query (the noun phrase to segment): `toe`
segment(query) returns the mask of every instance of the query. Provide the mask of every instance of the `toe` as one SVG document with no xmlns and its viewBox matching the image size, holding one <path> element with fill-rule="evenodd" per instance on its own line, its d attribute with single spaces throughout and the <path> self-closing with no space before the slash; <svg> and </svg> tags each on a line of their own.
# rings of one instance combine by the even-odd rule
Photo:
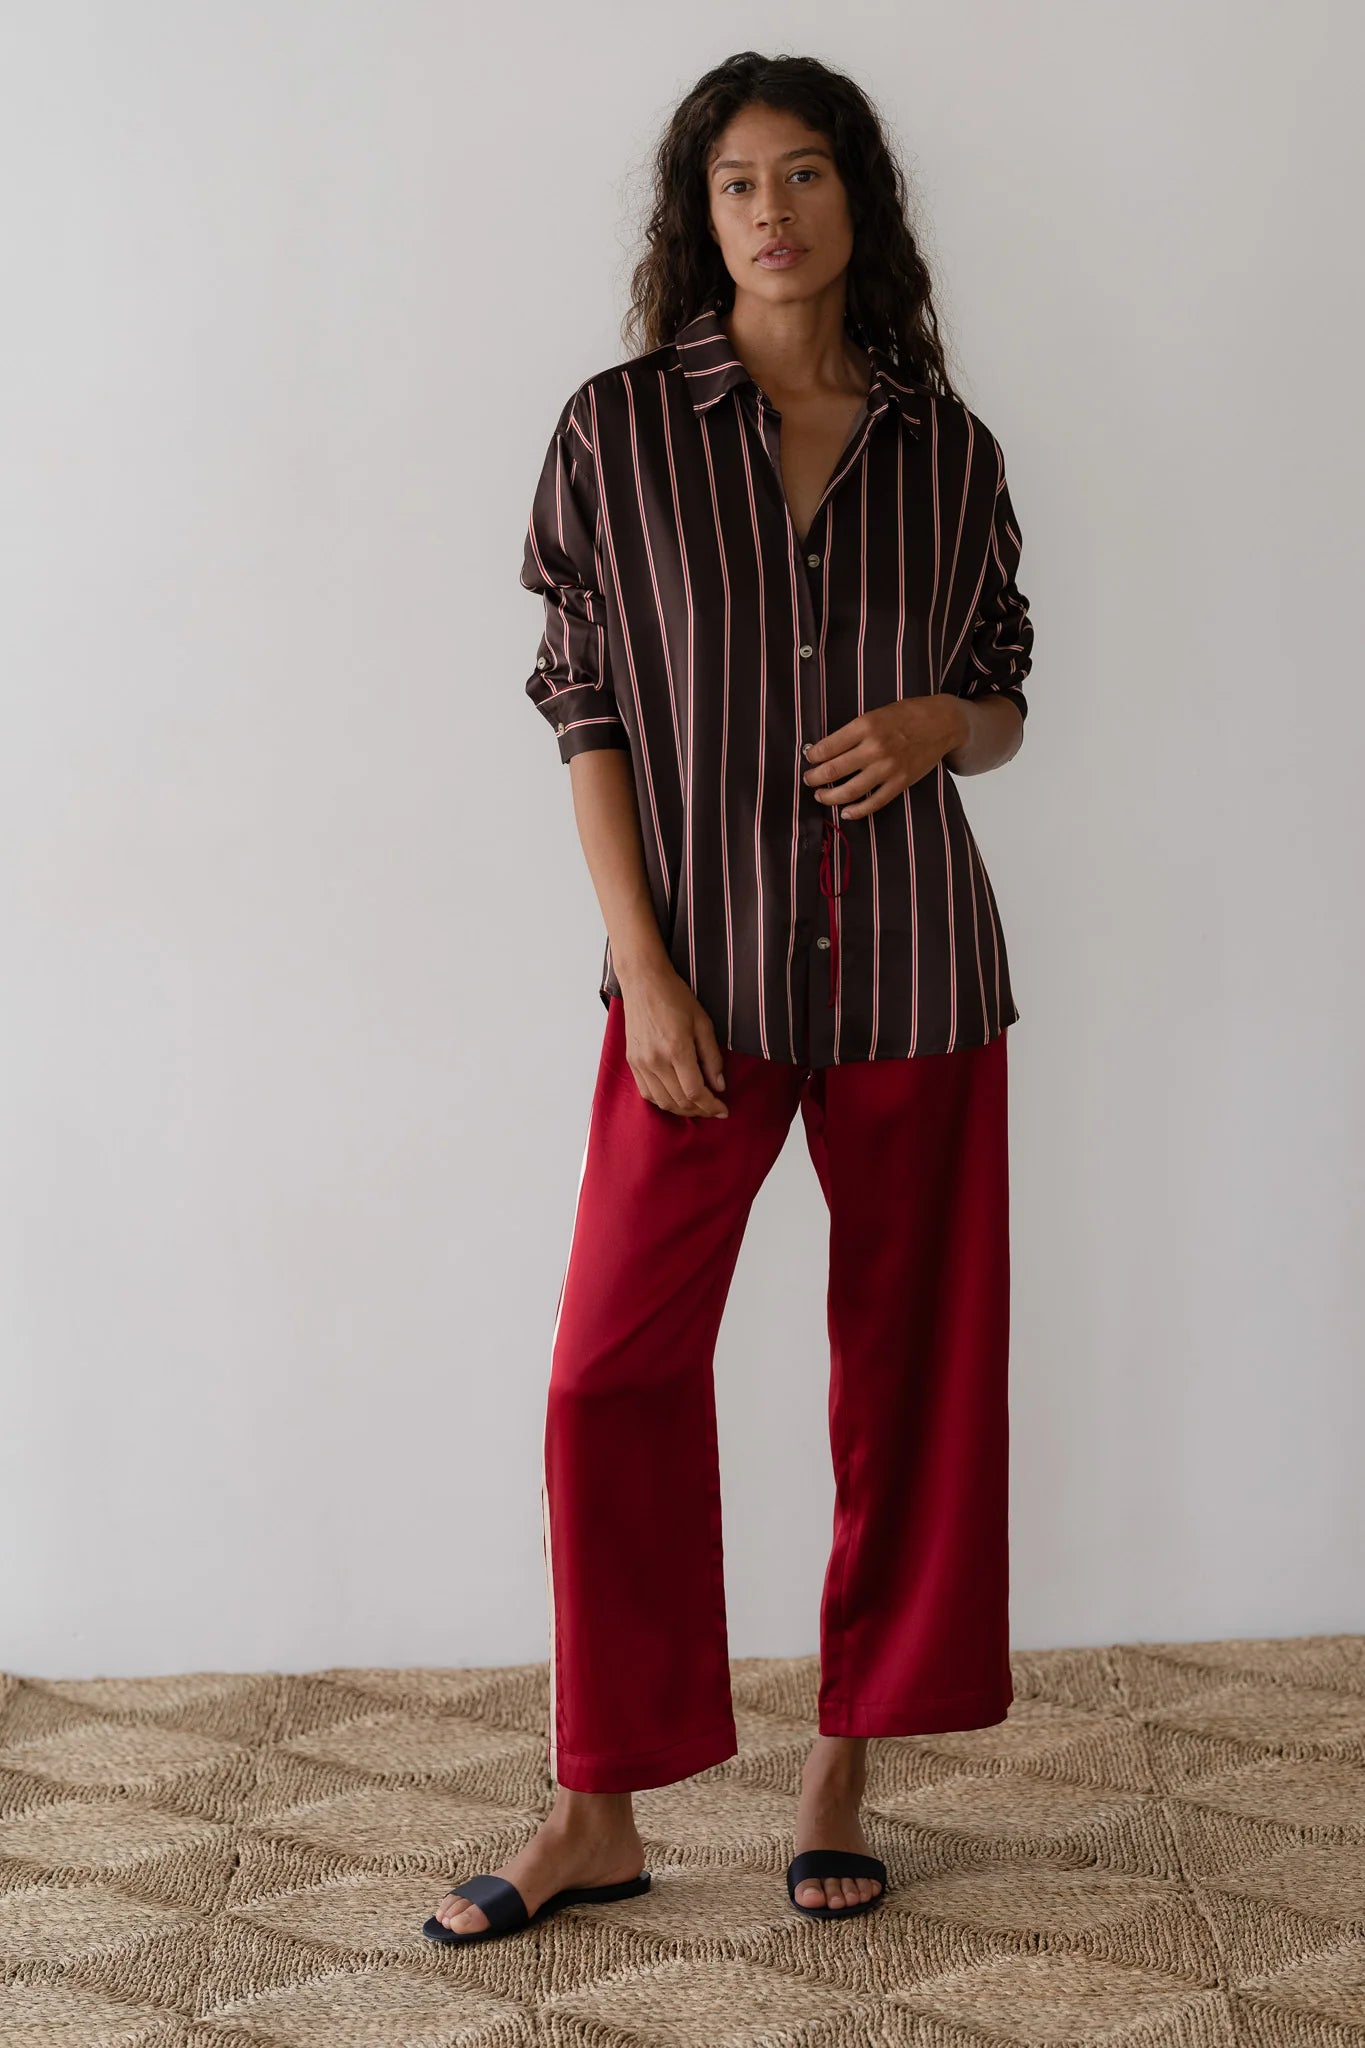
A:
<svg viewBox="0 0 1365 2048">
<path fill-rule="evenodd" d="M 452 1931 L 463 1934 L 476 1932 L 488 1925 L 487 1916 L 480 1907 L 464 1899 L 458 1893 L 445 1898 L 437 1909 L 435 1917 Z"/>
<path fill-rule="evenodd" d="M 882 1886 L 879 1880 L 864 1877 L 850 1878 L 830 1877 L 826 1879 L 803 1879 L 796 1885 L 796 1900 L 799 1905 L 815 1907 L 826 1905 L 838 1910 L 863 1903 L 881 1891 Z"/>
</svg>

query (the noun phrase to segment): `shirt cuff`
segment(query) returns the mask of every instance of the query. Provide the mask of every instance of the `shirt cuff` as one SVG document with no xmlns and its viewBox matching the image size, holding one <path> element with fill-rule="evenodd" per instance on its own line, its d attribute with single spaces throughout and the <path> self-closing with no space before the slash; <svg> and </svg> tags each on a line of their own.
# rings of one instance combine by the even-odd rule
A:
<svg viewBox="0 0 1365 2048">
<path fill-rule="evenodd" d="M 630 742 L 625 726 L 618 716 L 608 715 L 556 722 L 555 728 L 561 760 L 566 763 L 576 754 L 594 749 L 611 748 L 629 750 Z"/>
</svg>

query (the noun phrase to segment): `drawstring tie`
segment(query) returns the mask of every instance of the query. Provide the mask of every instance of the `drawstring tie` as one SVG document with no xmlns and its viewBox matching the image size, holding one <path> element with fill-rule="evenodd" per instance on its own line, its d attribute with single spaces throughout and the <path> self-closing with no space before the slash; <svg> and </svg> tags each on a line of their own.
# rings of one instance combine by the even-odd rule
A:
<svg viewBox="0 0 1365 2048">
<path fill-rule="evenodd" d="M 839 930 L 835 899 L 844 892 L 851 867 L 851 847 L 837 816 L 826 816 L 820 870 L 820 887 L 828 902 L 830 954 L 830 990 L 826 1006 L 835 1006 L 838 981 L 839 955 Z M 838 869 L 838 882 L 833 881 L 836 862 Z M 841 846 L 842 853 L 835 852 Z"/>
</svg>

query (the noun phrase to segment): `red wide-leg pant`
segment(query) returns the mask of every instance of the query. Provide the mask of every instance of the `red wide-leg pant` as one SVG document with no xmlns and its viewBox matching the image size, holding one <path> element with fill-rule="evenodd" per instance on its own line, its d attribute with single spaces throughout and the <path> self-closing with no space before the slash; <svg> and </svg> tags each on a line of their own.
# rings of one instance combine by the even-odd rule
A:
<svg viewBox="0 0 1365 2048">
<path fill-rule="evenodd" d="M 645 1100 L 625 1060 L 624 1004 L 610 1002 L 552 1343 L 541 1491 L 550 1637 L 550 1776 L 568 1788 L 606 1792 L 658 1786 L 705 1770 L 738 1752 L 729 1680 L 712 1355 L 752 1201 L 782 1147 L 797 1107 L 829 1211 L 829 1427 L 836 1485 L 833 1538 L 820 1607 L 819 1732 L 879 1737 L 981 1727 L 1004 1720 L 1010 1703 L 1007 1532 L 1009 1276 L 1006 1037 L 946 1054 L 809 1068 L 725 1050 L 727 1118 L 682 1118 Z"/>
</svg>

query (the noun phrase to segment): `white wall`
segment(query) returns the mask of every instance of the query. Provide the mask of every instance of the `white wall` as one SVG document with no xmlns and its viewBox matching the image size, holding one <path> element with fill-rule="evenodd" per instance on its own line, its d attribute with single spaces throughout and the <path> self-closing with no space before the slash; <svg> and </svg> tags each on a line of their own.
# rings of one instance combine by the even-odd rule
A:
<svg viewBox="0 0 1365 2048">
<path fill-rule="evenodd" d="M 1025 747 L 1006 769 L 962 784 L 1005 917 L 1021 1017 L 1011 1036 L 1014 1250 L 1012 1613 L 1018 1647 L 1361 1629 L 1362 787 L 1358 11 L 1349 5 L 1105 4 L 819 6 L 626 10 L 474 12 L 459 4 L 13 0 L 0 19 L 4 338 L 0 431 L 3 918 L 0 1668 L 50 1676 L 539 1660 L 548 1654 L 538 1486 L 545 1375 L 600 1035 L 600 924 L 553 738 L 524 695 L 540 617 L 516 579 L 530 492 L 559 404 L 583 376 L 614 361 L 650 146 L 669 107 L 704 68 L 740 46 L 819 53 L 876 91 L 917 180 L 964 392 L 1005 446 L 1038 640 Z M 756 1208 L 718 1351 L 733 1654 L 812 1651 L 832 1496 L 825 1431 L 824 1213 L 798 1125 Z"/>
</svg>

